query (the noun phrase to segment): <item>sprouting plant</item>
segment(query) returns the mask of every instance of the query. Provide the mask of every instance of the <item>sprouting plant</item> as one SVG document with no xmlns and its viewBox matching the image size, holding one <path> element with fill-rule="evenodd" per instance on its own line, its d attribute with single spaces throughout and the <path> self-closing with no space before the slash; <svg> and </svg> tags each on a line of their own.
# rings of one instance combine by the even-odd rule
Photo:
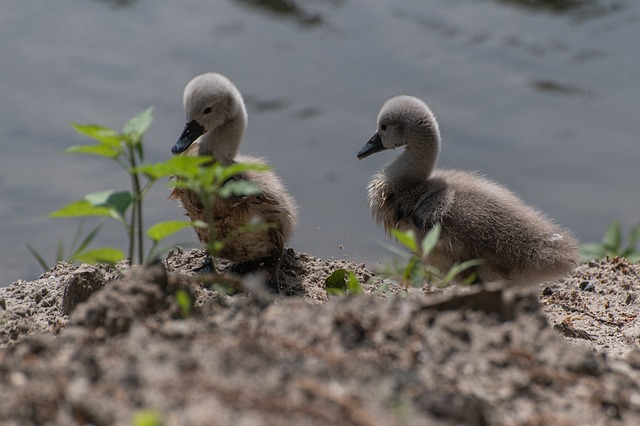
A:
<svg viewBox="0 0 640 426">
<path fill-rule="evenodd" d="M 632 227 L 627 237 L 627 242 L 625 246 L 621 223 L 619 220 L 614 220 L 605 233 L 600 243 L 588 243 L 581 246 L 581 256 L 583 261 L 587 261 L 596 258 L 603 258 L 607 256 L 617 256 L 626 258 L 633 263 L 640 261 L 640 249 L 638 246 L 640 239 L 640 222 Z"/>
<path fill-rule="evenodd" d="M 352 271 L 348 271 L 342 268 L 336 270 L 325 279 L 325 287 L 328 295 L 337 295 L 339 296 L 349 294 L 355 295 L 363 292 L 360 282 Z"/>
<path fill-rule="evenodd" d="M 156 224 L 148 230 L 148 234 L 154 244 L 146 258 L 144 254 L 143 217 L 143 199 L 155 180 L 149 179 L 143 186 L 142 177 L 136 167 L 144 161 L 143 138 L 153 119 L 151 107 L 128 121 L 120 132 L 103 126 L 95 125 L 73 124 L 73 128 L 79 133 L 95 140 L 96 144 L 73 146 L 65 150 L 65 152 L 100 156 L 115 161 L 130 176 L 131 190 L 109 190 L 87 194 L 83 199 L 73 202 L 50 214 L 51 217 L 78 217 L 87 216 L 112 218 L 124 226 L 128 239 L 128 258 L 131 263 L 141 263 L 153 255 L 158 241 L 190 225 L 187 221 L 169 221 Z M 102 247 L 76 253 L 73 259 L 94 263 L 103 262 L 112 264 L 126 257 L 123 251 L 110 247 Z"/>
<path fill-rule="evenodd" d="M 206 220 L 193 222 L 193 226 L 207 229 L 209 234 L 206 248 L 211 257 L 217 257 L 226 244 L 230 243 L 233 239 L 246 232 L 253 232 L 269 228 L 271 224 L 258 222 L 246 224 L 229 235 L 223 237 L 217 234 L 216 227 L 208 225 L 214 222 L 214 208 L 219 199 L 223 198 L 252 196 L 260 194 L 261 188 L 255 183 L 249 180 L 236 178 L 244 173 L 251 171 L 264 172 L 272 169 L 268 165 L 257 163 L 236 163 L 229 165 L 223 165 L 216 161 L 211 156 L 184 157 L 179 156 L 162 163 L 141 166 L 135 169 L 152 180 L 158 179 L 162 177 L 173 176 L 172 185 L 180 189 L 192 190 L 202 203 Z"/>
<path fill-rule="evenodd" d="M 87 195 L 81 200 L 53 213 L 52 217 L 67 217 L 81 215 L 98 216 L 102 215 L 112 217 L 124 225 L 128 234 L 129 240 L 128 257 L 133 264 L 137 246 L 138 264 L 144 261 L 144 240 L 142 235 L 143 219 L 142 202 L 145 190 L 142 186 L 139 174 L 135 171 L 135 167 L 144 160 L 143 139 L 145 134 L 152 122 L 152 108 L 149 108 L 128 121 L 120 132 L 103 126 L 75 124 L 72 125 L 77 132 L 97 141 L 97 144 L 75 146 L 68 148 L 65 152 L 95 155 L 111 159 L 117 162 L 130 177 L 131 181 L 131 191 L 106 191 Z M 126 220 L 126 211 L 131 206 L 130 220 Z"/>
<path fill-rule="evenodd" d="M 210 236 L 207 251 L 214 257 L 218 255 L 225 245 L 240 234 L 268 228 L 271 224 L 261 223 L 249 223 L 224 238 L 216 234 L 216 228 L 208 225 L 213 222 L 214 205 L 221 198 L 249 196 L 259 194 L 261 190 L 256 183 L 236 177 L 248 171 L 266 171 L 271 169 L 268 165 L 239 163 L 223 165 L 206 156 L 190 157 L 178 156 L 156 164 L 144 164 L 143 138 L 153 120 L 151 107 L 127 121 L 121 132 L 103 126 L 72 124 L 78 133 L 96 140 L 95 144 L 69 147 L 65 152 L 94 155 L 113 160 L 130 176 L 131 190 L 108 190 L 87 194 L 81 200 L 75 201 L 50 214 L 51 217 L 65 218 L 76 217 L 103 217 L 112 218 L 124 226 L 128 240 L 128 258 L 131 263 L 142 263 L 152 259 L 167 248 L 158 247 L 160 242 L 169 236 L 189 226 L 207 228 Z M 143 219 L 143 201 L 150 188 L 159 180 L 167 177 L 176 177 L 170 184 L 176 187 L 192 190 L 202 201 L 207 222 L 170 220 L 155 224 L 147 229 L 146 236 L 153 242 L 146 256 L 144 250 Z M 82 226 L 79 227 L 67 260 L 91 263 L 106 263 L 113 264 L 125 258 L 124 251 L 112 247 L 88 248 L 102 227 L 101 222 L 82 238 Z M 44 269 L 49 269 L 44 258 L 29 244 L 28 248 Z M 64 250 L 61 243 L 58 252 L 58 260 L 64 259 Z"/>
<path fill-rule="evenodd" d="M 72 146 L 64 152 L 93 155 L 114 160 L 129 175 L 131 182 L 131 190 L 118 191 L 114 190 L 101 191 L 88 194 L 82 199 L 73 202 L 50 214 L 50 217 L 64 218 L 77 217 L 107 217 L 115 220 L 124 226 L 128 240 L 128 258 L 131 263 L 141 263 L 153 257 L 157 252 L 157 244 L 166 237 L 192 224 L 187 221 L 169 221 L 158 223 L 148 229 L 147 236 L 154 242 L 146 258 L 144 254 L 143 217 L 143 200 L 149 189 L 156 180 L 149 178 L 143 186 L 142 177 L 137 168 L 144 160 L 143 138 L 153 119 L 151 107 L 128 121 L 120 132 L 103 126 L 95 125 L 72 124 L 73 128 L 79 133 L 95 140 L 96 144 Z M 82 225 L 78 228 L 71 251 L 65 260 L 92 263 L 106 263 L 113 264 L 126 257 L 123 251 L 112 247 L 88 248 L 89 244 L 94 240 L 102 226 L 102 221 L 82 238 Z M 32 246 L 27 247 L 45 270 L 49 267 L 41 256 Z M 63 245 L 59 243 L 58 260 L 64 259 Z M 79 240 L 79 245 L 74 249 Z"/>
<path fill-rule="evenodd" d="M 95 238 L 104 224 L 104 222 L 100 221 L 93 227 L 91 231 L 80 240 L 83 234 L 84 228 L 84 221 L 83 219 L 77 228 L 68 253 L 66 253 L 63 240 L 59 240 L 56 252 L 56 258 L 55 263 L 62 261 L 66 261 L 70 263 L 77 261 L 86 262 L 87 259 L 85 250 L 88 246 Z M 50 269 L 49 265 L 41 254 L 31 244 L 27 244 L 27 248 L 37 261 L 44 271 L 46 271 Z"/>
<path fill-rule="evenodd" d="M 427 233 L 421 242 L 412 230 L 402 231 L 396 229 L 392 230 L 392 234 L 398 242 L 412 252 L 408 253 L 390 244 L 382 244 L 388 249 L 397 255 L 402 261 L 395 259 L 382 271 L 385 276 L 398 277 L 402 283 L 420 287 L 427 281 L 433 282 L 439 286 L 447 286 L 457 278 L 461 273 L 470 268 L 480 265 L 484 262 L 480 259 L 468 260 L 454 265 L 447 271 L 441 271 L 434 266 L 429 264 L 429 257 L 439 240 L 441 229 L 440 224 L 435 224 Z M 469 284 L 476 278 L 474 273 L 465 279 L 464 283 Z"/>
<path fill-rule="evenodd" d="M 193 309 L 193 301 L 191 295 L 187 291 L 183 289 L 178 289 L 175 294 L 176 302 L 180 310 L 182 318 L 186 319 L 190 317 Z"/>
<path fill-rule="evenodd" d="M 134 413 L 131 422 L 132 426 L 159 426 L 163 425 L 163 418 L 162 413 L 157 410 L 151 409 L 147 409 L 145 410 L 139 410 Z"/>
</svg>

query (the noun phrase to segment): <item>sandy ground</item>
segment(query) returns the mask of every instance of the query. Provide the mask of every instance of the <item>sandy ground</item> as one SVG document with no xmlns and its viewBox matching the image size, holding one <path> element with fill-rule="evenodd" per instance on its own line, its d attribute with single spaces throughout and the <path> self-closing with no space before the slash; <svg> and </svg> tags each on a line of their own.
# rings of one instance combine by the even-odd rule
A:
<svg viewBox="0 0 640 426">
<path fill-rule="evenodd" d="M 60 264 L 33 282 L 20 281 L 0 290 L 0 423 L 4 425 L 52 424 L 59 425 L 130 425 L 138 416 L 150 415 L 168 425 L 640 425 L 640 267 L 619 258 L 583 264 L 569 277 L 520 293 L 506 289 L 406 289 L 392 283 L 383 291 L 383 281 L 363 266 L 344 261 L 325 261 L 289 250 L 284 264 L 279 294 L 264 288 L 258 276 L 237 284 L 243 291 L 230 297 L 214 291 L 192 272 L 204 264 L 202 251 L 172 252 L 165 262 L 125 273 L 100 267 Z M 327 298 L 324 281 L 337 268 L 352 270 L 365 285 L 366 295 Z M 194 307 L 187 317 L 176 301 L 178 289 L 190 295 Z"/>
</svg>

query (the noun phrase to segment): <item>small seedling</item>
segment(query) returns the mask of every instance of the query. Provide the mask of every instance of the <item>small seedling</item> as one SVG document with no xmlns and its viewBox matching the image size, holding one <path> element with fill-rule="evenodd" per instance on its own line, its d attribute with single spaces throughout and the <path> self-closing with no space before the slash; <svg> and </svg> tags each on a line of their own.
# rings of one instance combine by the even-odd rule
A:
<svg viewBox="0 0 640 426">
<path fill-rule="evenodd" d="M 136 168 L 137 171 L 145 175 L 151 180 L 156 180 L 162 177 L 175 177 L 171 184 L 176 188 L 193 191 L 202 202 L 204 214 L 206 221 L 194 221 L 191 225 L 202 228 L 208 229 L 209 236 L 206 248 L 208 253 L 213 257 L 217 257 L 224 247 L 240 235 L 247 232 L 252 232 L 267 229 L 273 225 L 266 223 L 248 223 L 223 238 L 216 233 L 216 227 L 207 225 L 214 222 L 214 211 L 217 200 L 232 197 L 246 197 L 261 194 L 261 188 L 255 183 L 248 180 L 234 178 L 249 171 L 264 172 L 273 169 L 268 165 L 256 163 L 236 163 L 229 165 L 223 165 L 208 156 L 184 157 L 179 156 L 165 162 Z"/>
<path fill-rule="evenodd" d="M 121 132 L 102 126 L 77 124 L 72 125 L 76 132 L 95 140 L 97 144 L 73 146 L 69 148 L 64 152 L 94 155 L 113 160 L 130 176 L 131 184 L 131 191 L 107 191 L 99 193 L 90 194 L 78 202 L 69 205 L 53 213 L 52 217 L 97 216 L 110 216 L 124 225 L 129 238 L 128 259 L 134 264 L 134 256 L 137 252 L 138 263 L 142 263 L 144 259 L 143 218 L 142 203 L 144 195 L 151 183 L 142 188 L 140 176 L 134 168 L 144 160 L 143 137 L 153 121 L 152 108 L 148 108 L 128 121 L 124 126 Z M 131 206 L 130 220 L 126 220 L 126 212 Z"/>
<path fill-rule="evenodd" d="M 92 263 L 91 261 L 87 262 L 86 258 L 87 252 L 85 251 L 88 246 L 95 238 L 105 223 L 102 221 L 98 222 L 94 228 L 80 241 L 81 236 L 83 235 L 84 227 L 84 220 L 82 220 L 77 228 L 69 250 L 69 253 L 65 254 L 66 251 L 62 240 L 58 240 L 58 245 L 56 253 L 56 258 L 55 263 L 62 261 L 70 263 L 77 261 Z M 37 261 L 44 271 L 48 271 L 50 267 L 44 258 L 31 244 L 27 244 L 27 248 Z"/>
<path fill-rule="evenodd" d="M 82 198 L 67 205 L 49 215 L 56 218 L 87 217 L 102 217 L 114 219 L 123 225 L 128 239 L 128 258 L 131 263 L 142 263 L 156 255 L 158 242 L 181 229 L 190 226 L 190 222 L 167 221 L 156 224 L 148 230 L 147 235 L 154 243 L 148 255 L 144 257 L 143 212 L 143 200 L 149 189 L 157 180 L 150 179 L 142 186 L 142 177 L 136 167 L 144 161 L 143 138 L 153 119 L 151 107 L 128 121 L 120 131 L 97 125 L 73 124 L 73 128 L 80 134 L 95 140 L 96 144 L 72 146 L 64 152 L 98 156 L 115 161 L 129 175 L 131 182 L 131 190 L 110 190 L 91 193 Z M 101 221 L 82 240 L 79 246 L 68 256 L 68 260 L 92 263 L 106 263 L 113 264 L 125 258 L 124 251 L 111 247 L 105 247 L 89 249 L 88 245 L 94 240 L 102 226 Z M 30 251 L 46 271 L 48 266 L 41 255 L 32 247 L 28 246 Z M 78 240 L 81 233 L 81 226 L 73 240 Z M 63 251 L 60 247 L 57 260 L 61 260 Z"/>
<path fill-rule="evenodd" d="M 619 220 L 614 220 L 605 233 L 600 243 L 589 243 L 581 246 L 581 256 L 583 261 L 588 261 L 597 258 L 605 258 L 606 256 L 615 257 L 617 256 L 626 258 L 633 263 L 640 261 L 640 249 L 637 247 L 640 240 L 640 222 L 630 229 L 627 239 L 626 246 L 623 241 L 623 234 L 621 224 Z"/>
<path fill-rule="evenodd" d="M 178 289 L 175 294 L 176 302 L 180 310 L 182 318 L 186 319 L 190 317 L 192 313 L 193 307 L 193 301 L 191 296 L 186 290 Z"/>
<path fill-rule="evenodd" d="M 437 268 L 429 264 L 429 256 L 435 248 L 439 240 L 441 229 L 440 224 L 435 224 L 427 233 L 421 242 L 412 230 L 404 231 L 393 229 L 392 234 L 399 243 L 412 252 L 408 253 L 390 244 L 380 243 L 398 256 L 382 271 L 383 275 L 398 278 L 404 285 L 421 286 L 427 281 L 432 282 L 441 287 L 448 286 L 462 273 L 468 269 L 481 265 L 483 261 L 479 259 L 474 259 L 455 264 L 447 271 L 441 271 Z M 475 280 L 476 276 L 473 272 L 462 283 L 469 284 Z"/>
<path fill-rule="evenodd" d="M 334 295 L 341 296 L 349 294 L 354 295 L 359 294 L 363 292 L 360 282 L 352 271 L 348 271 L 342 268 L 340 268 L 333 272 L 325 281 L 325 286 L 328 296 Z"/>
<path fill-rule="evenodd" d="M 133 415 L 131 422 L 132 426 L 160 426 L 164 425 L 162 413 L 157 410 L 149 409 L 147 410 L 142 410 L 136 411 Z"/>
<path fill-rule="evenodd" d="M 164 162 L 155 164 L 144 164 L 143 138 L 153 120 L 151 107 L 127 122 L 121 132 L 103 126 L 73 124 L 74 129 L 79 133 L 95 140 L 95 144 L 69 147 L 65 152 L 99 156 L 117 162 L 131 179 L 131 190 L 110 190 L 91 193 L 50 214 L 57 218 L 86 217 L 111 218 L 124 226 L 128 240 L 128 253 L 126 257 L 132 264 L 148 262 L 171 247 L 158 247 L 164 239 L 189 226 L 208 228 L 210 233 L 207 249 L 212 256 L 217 256 L 226 244 L 240 234 L 268 228 L 269 223 L 248 224 L 223 240 L 215 233 L 215 229 L 204 222 L 170 220 L 154 224 L 143 233 L 143 201 L 150 188 L 159 180 L 174 177 L 172 185 L 194 191 L 203 202 L 208 224 L 212 222 L 216 199 L 234 196 L 249 196 L 259 194 L 261 189 L 253 182 L 232 178 L 248 171 L 265 171 L 271 169 L 267 165 L 238 163 L 226 166 L 213 161 L 212 157 L 173 157 Z M 103 226 L 101 221 L 82 239 L 82 223 L 79 228 L 66 260 L 93 263 L 106 263 L 113 264 L 125 258 L 124 251 L 112 247 L 88 248 Z M 28 245 L 29 250 L 46 272 L 49 268 L 45 260 L 36 249 Z M 144 252 L 144 235 L 153 242 L 146 256 Z M 58 248 L 58 260 L 65 259 L 63 243 Z"/>
</svg>

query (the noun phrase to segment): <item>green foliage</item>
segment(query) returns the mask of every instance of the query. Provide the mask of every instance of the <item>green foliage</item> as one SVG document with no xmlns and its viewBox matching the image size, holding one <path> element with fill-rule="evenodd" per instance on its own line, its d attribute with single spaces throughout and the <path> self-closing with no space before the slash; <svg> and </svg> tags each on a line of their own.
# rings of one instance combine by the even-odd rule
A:
<svg viewBox="0 0 640 426">
<path fill-rule="evenodd" d="M 81 262 L 94 264 L 99 263 L 104 263 L 113 265 L 124 258 L 124 252 L 120 250 L 110 247 L 100 247 L 102 248 L 97 248 L 83 251 L 75 256 L 74 260 Z"/>
<path fill-rule="evenodd" d="M 79 134 L 92 138 L 96 143 L 89 145 L 72 146 L 64 152 L 98 156 L 116 161 L 131 178 L 131 191 L 109 190 L 88 194 L 81 200 L 75 201 L 52 213 L 50 217 L 65 218 L 86 216 L 99 217 L 111 217 L 123 225 L 129 239 L 128 259 L 134 264 L 136 253 L 138 263 L 144 262 L 144 241 L 142 233 L 142 201 L 146 190 L 153 182 L 149 181 L 144 189 L 141 185 L 140 176 L 135 170 L 136 166 L 144 160 L 143 139 L 145 134 L 152 122 L 152 107 L 129 120 L 120 132 L 103 126 L 88 124 L 71 124 Z M 78 253 L 73 260 L 114 263 L 126 257 L 122 251 L 106 247 L 105 248 L 88 250 Z M 130 218 L 126 219 L 129 212 Z"/>
<path fill-rule="evenodd" d="M 427 281 L 432 282 L 439 286 L 446 286 L 453 282 L 459 275 L 468 269 L 481 265 L 483 261 L 479 259 L 470 260 L 454 265 L 447 271 L 441 271 L 437 268 L 429 264 L 429 256 L 436 246 L 440 238 L 441 228 L 439 224 L 435 224 L 427 233 L 421 242 L 412 230 L 406 231 L 392 230 L 392 234 L 398 242 L 412 252 L 408 253 L 390 244 L 382 244 L 388 249 L 397 255 L 400 260 L 395 259 L 383 269 L 382 274 L 397 279 L 406 285 L 421 286 Z M 470 284 L 475 278 L 475 274 L 471 274 L 463 283 Z"/>
<path fill-rule="evenodd" d="M 143 138 L 153 120 L 151 107 L 129 120 L 120 131 L 97 125 L 71 124 L 77 132 L 94 140 L 95 144 L 72 146 L 64 152 L 103 157 L 117 162 L 131 179 L 131 190 L 110 190 L 91 193 L 51 213 L 50 217 L 60 218 L 91 217 L 111 218 L 123 225 L 128 239 L 128 252 L 126 256 L 132 264 L 149 261 L 166 249 L 158 246 L 164 239 L 189 226 L 208 228 L 210 232 L 208 252 L 215 257 L 228 242 L 239 234 L 269 228 L 270 224 L 258 223 L 247 224 L 223 240 L 218 239 L 214 227 L 209 227 L 207 223 L 212 223 L 214 206 L 217 200 L 222 198 L 258 195 L 261 191 L 257 184 L 236 177 L 246 172 L 271 170 L 269 166 L 262 164 L 249 164 L 239 163 L 223 166 L 210 157 L 173 157 L 164 162 L 153 164 L 144 164 Z M 143 233 L 143 200 L 149 189 L 159 180 L 167 177 L 177 177 L 172 182 L 175 187 L 193 190 L 203 203 L 207 221 L 203 222 L 176 221 L 172 220 L 154 224 Z M 80 226 L 69 254 L 65 257 L 63 243 L 59 245 L 57 260 L 79 261 L 91 263 L 106 263 L 113 264 L 125 258 L 125 252 L 109 247 L 88 249 L 89 245 L 96 237 L 102 226 L 101 221 L 84 238 L 80 238 L 82 230 Z M 49 269 L 45 259 L 29 244 L 28 249 L 45 270 Z M 153 242 L 146 256 L 144 252 L 144 236 Z"/>
<path fill-rule="evenodd" d="M 248 223 L 223 239 L 216 233 L 215 227 L 207 225 L 213 222 L 214 208 L 218 200 L 222 198 L 251 196 L 259 194 L 261 190 L 259 186 L 253 182 L 237 178 L 244 173 L 251 171 L 262 172 L 271 170 L 270 166 L 257 163 L 236 163 L 229 165 L 223 165 L 208 156 L 200 156 L 196 157 L 176 157 L 166 162 L 139 167 L 135 170 L 151 178 L 168 175 L 174 176 L 173 185 L 177 188 L 193 191 L 198 197 L 203 205 L 205 221 L 192 223 L 193 226 L 207 228 L 209 232 L 207 250 L 211 256 L 217 257 L 225 245 L 241 234 L 247 232 L 252 232 L 269 228 L 272 224 L 262 223 Z"/>
<path fill-rule="evenodd" d="M 110 190 L 90 193 L 48 215 L 55 218 L 96 217 L 104 217 L 113 219 L 123 225 L 128 239 L 128 252 L 126 256 L 132 263 L 141 263 L 152 258 L 159 252 L 158 243 L 170 235 L 192 224 L 186 221 L 170 221 L 157 224 L 148 229 L 146 234 L 154 243 L 145 258 L 144 251 L 143 216 L 143 200 L 150 187 L 160 178 L 167 176 L 167 173 L 147 177 L 146 184 L 142 185 L 142 174 L 136 169 L 144 160 L 143 138 L 153 120 L 151 107 L 129 120 L 120 131 L 97 125 L 71 124 L 75 131 L 94 140 L 95 144 L 73 146 L 65 150 L 66 153 L 77 153 L 102 157 L 115 161 L 130 176 L 131 190 Z M 89 245 L 96 237 L 102 226 L 101 221 L 81 240 L 82 226 L 78 228 L 71 252 L 65 256 L 63 244 L 59 244 L 57 260 L 78 261 L 92 263 L 106 263 L 113 264 L 125 258 L 124 251 L 109 247 L 88 249 Z M 28 249 L 45 270 L 49 269 L 45 259 L 29 244 Z M 74 250 L 77 241 L 81 242 Z"/>
<path fill-rule="evenodd" d="M 64 218 L 87 216 L 103 216 L 110 217 L 126 225 L 126 220 L 125 213 L 131 205 L 133 201 L 130 191 L 116 191 L 110 190 L 87 194 L 82 200 L 75 201 L 54 212 L 50 213 L 49 217 Z"/>
<path fill-rule="evenodd" d="M 176 301 L 180 310 L 182 317 L 186 319 L 190 317 L 192 313 L 193 307 L 193 302 L 192 298 L 186 290 L 178 289 L 175 294 Z"/>
<path fill-rule="evenodd" d="M 166 221 L 160 222 L 150 227 L 147 231 L 147 236 L 155 242 L 159 242 L 169 236 L 186 228 L 192 224 L 189 222 L 171 220 L 173 221 Z"/>
<path fill-rule="evenodd" d="M 348 294 L 356 295 L 363 292 L 360 282 L 352 271 L 348 271 L 342 268 L 335 270 L 330 276 L 328 276 L 325 281 L 325 286 L 328 296 L 335 295 L 340 296 Z"/>
<path fill-rule="evenodd" d="M 222 282 L 216 282 L 211 285 L 210 290 L 221 295 L 225 295 L 229 296 L 233 295 L 237 293 L 237 290 L 235 286 L 230 283 Z"/>
<path fill-rule="evenodd" d="M 133 415 L 131 422 L 131 426 L 162 426 L 164 423 L 162 413 L 157 410 L 150 409 L 146 410 L 142 410 L 136 411 Z"/>
<path fill-rule="evenodd" d="M 627 237 L 627 242 L 625 245 L 621 224 L 619 220 L 614 220 L 610 226 L 606 231 L 600 243 L 588 243 L 581 246 L 581 256 L 583 261 L 587 261 L 596 258 L 603 258 L 607 256 L 613 257 L 617 256 L 626 258 L 633 263 L 640 261 L 640 250 L 638 246 L 640 239 L 640 222 L 632 227 Z"/>
<path fill-rule="evenodd" d="M 80 223 L 75 233 L 69 253 L 65 254 L 64 244 L 61 240 L 58 242 L 58 246 L 55 263 L 65 260 L 71 263 L 81 260 L 77 257 L 81 257 L 85 250 L 98 234 L 104 224 L 102 221 L 98 222 L 94 228 L 80 241 L 80 238 L 83 233 L 84 227 L 84 220 L 80 222 Z M 43 269 L 45 271 L 49 270 L 50 268 L 44 258 L 31 244 L 27 244 L 27 248 Z"/>
</svg>

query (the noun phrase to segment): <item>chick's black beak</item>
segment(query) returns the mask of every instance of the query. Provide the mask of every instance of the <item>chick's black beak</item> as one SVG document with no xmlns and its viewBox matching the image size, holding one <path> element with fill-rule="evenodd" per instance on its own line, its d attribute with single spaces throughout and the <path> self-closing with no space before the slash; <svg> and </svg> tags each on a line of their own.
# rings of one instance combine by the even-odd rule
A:
<svg viewBox="0 0 640 426">
<path fill-rule="evenodd" d="M 383 144 L 381 139 L 377 131 L 373 136 L 360 150 L 357 154 L 358 159 L 362 159 L 367 157 L 373 154 L 381 151 L 386 149 Z"/>
<path fill-rule="evenodd" d="M 178 140 L 171 149 L 172 154 L 176 155 L 181 153 L 188 149 L 191 144 L 199 137 L 204 133 L 204 128 L 194 120 L 186 123 L 186 124 L 182 133 Z"/>
</svg>

